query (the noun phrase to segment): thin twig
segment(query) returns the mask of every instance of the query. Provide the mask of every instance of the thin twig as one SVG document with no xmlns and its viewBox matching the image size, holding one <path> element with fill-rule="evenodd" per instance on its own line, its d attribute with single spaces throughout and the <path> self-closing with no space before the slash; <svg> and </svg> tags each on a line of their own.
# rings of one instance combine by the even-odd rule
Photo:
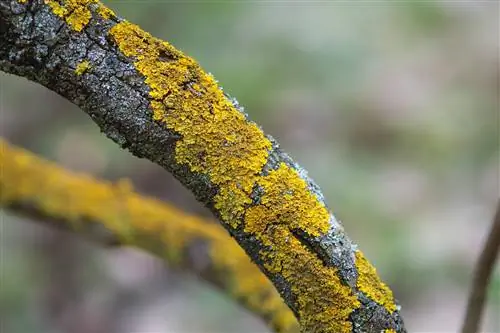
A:
<svg viewBox="0 0 500 333">
<path fill-rule="evenodd" d="M 499 200 L 490 232 L 478 260 L 476 266 L 471 290 L 468 301 L 466 312 L 461 333 L 475 333 L 479 331 L 482 313 L 486 299 L 489 282 L 500 247 L 500 202 Z"/>
</svg>

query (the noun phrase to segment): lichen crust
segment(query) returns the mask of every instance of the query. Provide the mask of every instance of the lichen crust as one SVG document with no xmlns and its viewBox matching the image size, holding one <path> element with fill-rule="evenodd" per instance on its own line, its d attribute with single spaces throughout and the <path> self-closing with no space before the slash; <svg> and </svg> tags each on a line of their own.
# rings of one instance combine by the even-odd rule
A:
<svg viewBox="0 0 500 333">
<path fill-rule="evenodd" d="M 352 332 L 352 324 L 349 319 L 350 314 L 361 305 L 356 295 L 360 291 L 392 313 L 395 309 L 391 291 L 378 278 L 373 267 L 360 253 L 356 252 L 356 267 L 359 273 L 355 290 L 340 280 L 337 268 L 327 265 L 296 236 L 300 234 L 311 238 L 324 236 L 330 229 L 331 214 L 294 166 L 283 162 L 273 165 L 272 170 L 263 172 L 273 145 L 256 124 L 248 120 L 235 103 L 225 95 L 212 75 L 203 71 L 196 61 L 181 52 L 168 43 L 152 36 L 135 25 L 123 20 L 117 20 L 108 32 L 122 54 L 130 58 L 149 89 L 150 106 L 153 112 L 153 120 L 179 134 L 180 138 L 175 144 L 175 160 L 178 164 L 187 166 L 191 172 L 206 176 L 218 189 L 213 199 L 213 205 L 225 225 L 232 230 L 241 230 L 258 241 L 263 247 L 258 256 L 268 274 L 281 276 L 291 288 L 293 302 L 292 306 L 304 329 L 311 332 Z M 45 0 L 55 14 L 62 18 L 74 31 L 81 31 L 89 22 L 94 9 L 105 19 L 111 15 L 98 0 L 69 0 L 63 1 Z M 253 200 L 253 190 L 257 187 L 261 189 L 258 202 Z"/>
<path fill-rule="evenodd" d="M 80 62 L 76 65 L 75 72 L 77 75 L 81 75 L 91 69 L 91 65 L 89 61 L 88 60 L 84 60 Z"/>
<path fill-rule="evenodd" d="M 82 31 L 89 22 L 92 16 L 92 12 L 90 8 L 91 4 L 97 6 L 97 12 L 102 18 L 107 19 L 115 17 L 114 12 L 97 0 L 64 0 L 60 1 L 56 0 L 43 0 L 51 9 L 51 11 L 62 19 L 74 30 L 79 32 Z M 18 0 L 19 2 L 23 3 L 27 0 Z"/>
<path fill-rule="evenodd" d="M 397 309 L 392 292 L 388 286 L 382 282 L 376 271 L 375 267 L 367 260 L 362 252 L 356 249 L 355 253 L 356 263 L 355 263 L 358 274 L 357 284 L 357 288 L 372 300 L 381 305 L 392 314 Z"/>
<path fill-rule="evenodd" d="M 350 332 L 351 324 L 348 320 L 349 314 L 360 305 L 351 289 L 340 281 L 335 268 L 325 266 L 319 258 L 298 241 L 292 231 L 299 230 L 313 237 L 322 235 L 328 231 L 330 215 L 326 207 L 309 190 L 306 183 L 294 169 L 283 163 L 267 174 L 262 174 L 272 144 L 257 125 L 249 121 L 223 93 L 212 76 L 204 72 L 198 64 L 168 43 L 155 38 L 135 25 L 125 21 L 111 28 L 110 33 L 123 54 L 134 59 L 135 68 L 145 77 L 145 82 L 150 88 L 151 105 L 155 119 L 182 136 L 176 144 L 175 155 L 177 163 L 188 165 L 191 171 L 205 174 L 220 188 L 214 201 L 223 221 L 233 228 L 242 224 L 245 232 L 256 237 L 266 249 L 259 253 L 270 273 L 279 273 L 291 285 L 292 291 L 297 298 L 296 306 L 302 326 L 310 329 L 337 332 Z M 251 192 L 256 184 L 263 189 L 259 204 L 252 204 Z"/>
<path fill-rule="evenodd" d="M 11 145 L 0 138 L 0 207 L 6 207 L 12 204 L 28 204 L 45 216 L 49 216 L 67 224 L 68 229 L 78 231 L 93 223 L 101 225 L 119 239 L 122 244 L 145 248 L 140 239 L 149 243 L 155 239 L 161 240 L 161 247 L 156 254 L 162 255 L 172 264 L 180 264 L 189 247 L 200 242 L 206 243 L 209 260 L 206 265 L 211 266 L 226 291 L 252 311 L 268 318 L 271 325 L 277 332 L 293 332 L 298 324 L 293 314 L 285 305 L 267 278 L 259 271 L 233 239 L 232 240 L 218 224 L 184 213 L 171 205 L 137 194 L 129 180 L 123 179 L 116 182 L 99 181 L 87 175 L 70 172 L 29 152 Z"/>
</svg>

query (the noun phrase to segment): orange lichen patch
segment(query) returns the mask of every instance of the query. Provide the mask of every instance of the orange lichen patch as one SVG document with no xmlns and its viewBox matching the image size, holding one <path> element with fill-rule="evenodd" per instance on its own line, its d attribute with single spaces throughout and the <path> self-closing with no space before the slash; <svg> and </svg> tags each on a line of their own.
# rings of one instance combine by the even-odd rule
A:
<svg viewBox="0 0 500 333">
<path fill-rule="evenodd" d="M 88 71 L 91 67 L 90 62 L 87 60 L 83 60 L 85 61 L 80 62 L 77 66 L 75 70 L 75 72 L 77 75 L 81 75 Z"/>
<path fill-rule="evenodd" d="M 382 282 L 377 274 L 376 270 L 364 256 L 361 251 L 357 250 L 355 253 L 356 260 L 355 264 L 358 272 L 357 288 L 364 293 L 364 294 L 377 303 L 383 306 L 392 314 L 396 309 L 396 305 L 393 296 L 392 291 Z"/>
<path fill-rule="evenodd" d="M 66 223 L 69 228 L 77 231 L 90 221 L 102 225 L 123 243 L 147 249 L 152 241 L 160 241 L 162 248 L 156 250 L 155 254 L 162 256 L 172 263 L 178 263 L 185 255 L 187 246 L 193 242 L 202 241 L 208 245 L 209 260 L 208 264 L 218 277 L 219 284 L 231 295 L 252 311 L 265 318 L 279 332 L 294 332 L 298 326 L 293 314 L 282 301 L 272 285 L 251 261 L 233 239 L 218 225 L 184 213 L 173 207 L 154 199 L 141 196 L 134 192 L 132 185 L 128 180 L 121 180 L 114 184 L 96 180 L 89 176 L 68 172 L 54 164 L 43 160 L 28 152 L 14 147 L 0 138 L 0 207 L 18 203 L 28 204 L 47 215 Z"/>
</svg>

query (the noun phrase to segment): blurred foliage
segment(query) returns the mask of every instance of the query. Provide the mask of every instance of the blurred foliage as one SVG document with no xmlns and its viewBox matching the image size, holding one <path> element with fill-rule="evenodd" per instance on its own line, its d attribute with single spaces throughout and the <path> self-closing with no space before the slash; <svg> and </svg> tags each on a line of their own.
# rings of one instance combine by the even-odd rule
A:
<svg viewBox="0 0 500 333">
<path fill-rule="evenodd" d="M 336 1 L 288 2 L 274 1 L 106 1 L 117 13 L 171 43 L 199 61 L 206 70 L 214 74 L 226 92 L 236 97 L 252 118 L 277 139 L 321 186 L 333 212 L 343 221 L 349 234 L 362 248 L 394 290 L 402 305 L 409 331 L 456 331 L 462 314 L 473 264 L 490 221 L 498 191 L 499 145 L 498 118 L 498 55 L 498 1 L 386 1 Z M 155 165 L 130 156 L 104 137 L 84 113 L 52 93 L 25 80 L 1 74 L 2 134 L 10 140 L 70 168 L 113 179 L 129 176 L 139 190 L 173 202 L 190 211 L 207 214 L 177 182 Z M 152 276 L 164 276 L 155 269 L 125 288 L 116 278 L 135 269 L 108 267 L 106 250 L 90 252 L 98 266 L 83 260 L 81 273 L 95 277 L 78 284 L 84 296 L 78 309 L 116 302 L 118 309 L 137 304 L 106 320 L 136 324 L 113 326 L 116 332 L 132 332 L 136 325 L 142 332 L 193 331 L 218 332 L 253 332 L 265 330 L 211 290 L 192 281 L 165 288 L 180 273 L 168 273 L 168 278 L 147 288 Z M 35 227 L 9 215 L 2 215 L 1 317 L 10 332 L 63 332 L 55 319 L 48 320 L 43 309 L 49 281 L 39 277 L 49 273 L 51 257 L 40 249 L 48 231 L 27 238 L 26 234 Z M 484 323 L 490 331 L 500 331 L 493 318 L 500 312 L 500 275 L 497 269 L 490 291 L 489 316 Z M 157 306 L 167 318 L 154 327 L 158 310 L 151 309 L 161 296 L 168 306 Z M 145 293 L 137 292 L 161 287 L 167 290 Z M 96 302 L 89 295 L 102 293 Z M 144 261 L 130 260 L 125 266 Z M 153 313 L 143 318 L 140 311 Z"/>
</svg>

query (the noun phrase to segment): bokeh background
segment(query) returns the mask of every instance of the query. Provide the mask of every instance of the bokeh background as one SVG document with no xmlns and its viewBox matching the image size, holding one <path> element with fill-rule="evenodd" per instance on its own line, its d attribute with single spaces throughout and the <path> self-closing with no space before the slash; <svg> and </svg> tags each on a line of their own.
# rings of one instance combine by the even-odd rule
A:
<svg viewBox="0 0 500 333">
<path fill-rule="evenodd" d="M 395 292 L 402 305 L 407 328 L 412 332 L 455 332 L 460 326 L 473 266 L 490 223 L 499 191 L 499 1 L 157 1 L 104 1 L 117 12 L 157 36 L 167 40 L 199 61 L 268 133 L 272 134 L 321 186 L 331 208 Z M 74 236 L 41 226 L 34 222 L 2 210 L 0 225 L 1 231 L 0 320 L 3 332 L 138 333 L 190 332 L 270 332 L 258 319 L 238 307 L 235 303 L 190 274 L 166 267 L 160 260 L 132 248 L 103 248 Z M 167 200 L 192 213 L 209 216 L 206 210 L 166 172 L 146 160 L 137 159 L 105 138 L 83 112 L 57 95 L 26 80 L 1 73 L 1 135 L 13 142 L 69 168 L 109 179 L 130 178 L 140 192 Z M 484 332 L 500 332 L 500 276 L 498 267 L 490 288 Z"/>
</svg>

